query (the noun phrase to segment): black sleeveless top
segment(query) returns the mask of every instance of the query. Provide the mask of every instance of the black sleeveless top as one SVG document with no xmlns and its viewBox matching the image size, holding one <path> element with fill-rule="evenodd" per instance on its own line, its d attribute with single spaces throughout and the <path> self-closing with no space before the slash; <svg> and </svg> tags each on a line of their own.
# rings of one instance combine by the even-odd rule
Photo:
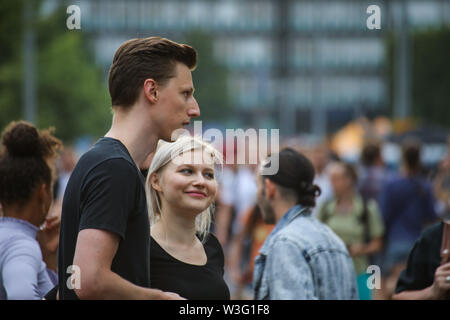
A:
<svg viewBox="0 0 450 320">
<path fill-rule="evenodd" d="M 207 260 L 206 264 L 201 266 L 185 263 L 175 258 L 169 254 L 151 237 L 150 270 L 150 276 L 151 288 L 177 293 L 182 297 L 191 300 L 230 300 L 230 293 L 228 287 L 223 278 L 224 270 L 224 256 L 222 248 L 215 235 L 209 234 L 206 241 L 203 245 L 207 256 Z"/>
</svg>

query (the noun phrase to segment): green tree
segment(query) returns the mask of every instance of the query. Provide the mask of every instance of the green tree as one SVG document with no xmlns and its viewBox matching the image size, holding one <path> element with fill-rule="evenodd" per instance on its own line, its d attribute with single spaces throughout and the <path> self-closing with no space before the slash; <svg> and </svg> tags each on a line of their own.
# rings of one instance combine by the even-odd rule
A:
<svg viewBox="0 0 450 320">
<path fill-rule="evenodd" d="M 227 85 L 228 71 L 227 67 L 221 64 L 215 59 L 213 49 L 213 41 L 210 35 L 206 32 L 195 30 L 186 34 L 184 41 L 195 48 L 198 55 L 198 65 L 196 69 L 193 73 L 193 77 L 194 85 L 196 89 L 195 96 L 200 106 L 201 112 L 200 120 L 207 120 L 219 121 L 217 119 L 224 120 L 232 113 Z"/>
<path fill-rule="evenodd" d="M 33 23 L 36 41 L 35 40 L 36 53 L 35 57 L 36 67 L 36 103 L 37 107 L 36 122 L 37 127 L 55 126 L 56 130 L 56 135 L 68 143 L 82 135 L 89 135 L 97 137 L 106 131 L 110 124 L 111 117 L 107 89 L 102 78 L 101 70 L 94 64 L 93 54 L 89 46 L 89 40 L 83 32 L 74 30 L 68 30 L 66 26 L 67 15 L 63 6 L 59 8 L 49 15 L 45 16 L 39 14 L 40 2 L 35 2 L 36 9 Z M 12 120 L 17 120 L 23 118 L 23 100 L 22 96 L 24 77 L 22 49 L 23 29 L 23 21 L 22 14 L 24 1 L 17 1 L 14 6 L 2 3 L 0 11 L 0 21 L 4 22 L 3 17 L 14 16 L 20 19 L 8 19 L 7 25 L 3 25 L 0 34 L 0 39 L 8 42 L 0 41 L 9 54 L 0 61 L 0 127 L 2 128 Z M 14 30 L 15 37 L 8 36 L 8 30 Z"/>
<path fill-rule="evenodd" d="M 437 125 L 450 128 L 450 61 L 449 57 L 450 47 L 450 28 L 443 28 L 441 29 L 429 29 L 421 31 L 416 31 L 411 33 L 411 97 L 411 109 L 412 117 L 424 124 Z M 394 74 L 395 66 L 395 56 L 396 44 L 390 35 L 388 42 L 388 57 L 389 81 L 391 108 L 393 111 L 393 106 L 395 90 Z"/>
</svg>

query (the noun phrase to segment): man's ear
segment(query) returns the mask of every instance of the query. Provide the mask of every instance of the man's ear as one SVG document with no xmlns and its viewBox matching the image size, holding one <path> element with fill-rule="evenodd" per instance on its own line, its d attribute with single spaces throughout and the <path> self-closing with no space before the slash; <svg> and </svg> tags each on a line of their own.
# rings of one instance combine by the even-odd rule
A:
<svg viewBox="0 0 450 320">
<path fill-rule="evenodd" d="M 274 182 L 273 182 L 269 179 L 264 179 L 264 186 L 266 191 L 266 195 L 267 195 L 269 199 L 274 197 L 276 191 L 276 187 Z"/>
<path fill-rule="evenodd" d="M 152 173 L 150 177 L 150 184 L 154 190 L 155 189 L 157 191 L 162 192 L 162 190 L 160 184 L 160 178 L 159 174 L 155 173 Z"/>
<path fill-rule="evenodd" d="M 158 85 L 154 79 L 146 79 L 144 82 L 143 88 L 145 97 L 152 103 L 156 103 L 158 100 L 158 89 L 159 89 Z"/>
</svg>

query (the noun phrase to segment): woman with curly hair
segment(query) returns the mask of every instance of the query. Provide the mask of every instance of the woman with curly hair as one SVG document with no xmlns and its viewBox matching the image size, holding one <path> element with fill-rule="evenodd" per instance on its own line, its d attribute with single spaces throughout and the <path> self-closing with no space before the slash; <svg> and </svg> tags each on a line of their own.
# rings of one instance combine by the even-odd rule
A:
<svg viewBox="0 0 450 320">
<path fill-rule="evenodd" d="M 2 147 L 0 154 L 0 201 L 3 211 L 3 217 L 0 217 L 0 300 L 11 300 L 18 299 L 22 300 L 41 299 L 57 283 L 56 268 L 56 250 L 59 233 L 59 218 L 46 219 L 53 197 L 53 167 L 52 163 L 57 151 L 62 145 L 60 141 L 52 135 L 52 130 L 39 131 L 29 123 L 22 121 L 11 123 L 4 131 L 1 139 Z M 48 249 L 53 246 L 53 250 Z"/>
</svg>

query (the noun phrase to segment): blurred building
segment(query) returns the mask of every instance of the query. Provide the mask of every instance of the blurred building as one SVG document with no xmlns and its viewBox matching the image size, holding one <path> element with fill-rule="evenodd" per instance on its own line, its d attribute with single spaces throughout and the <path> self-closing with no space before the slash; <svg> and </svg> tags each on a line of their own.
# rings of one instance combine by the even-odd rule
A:
<svg viewBox="0 0 450 320">
<path fill-rule="evenodd" d="M 95 50 L 98 63 L 104 67 L 106 73 L 111 63 L 114 52 L 123 41 L 130 38 L 160 35 L 182 42 L 185 32 L 196 29 L 207 31 L 213 35 L 215 57 L 230 69 L 229 86 L 233 105 L 238 108 L 240 116 L 247 121 L 246 125 L 261 127 L 281 127 L 281 134 L 288 135 L 300 132 L 313 132 L 320 135 L 335 125 L 345 123 L 352 117 L 368 110 L 381 111 L 385 109 L 389 98 L 386 79 L 385 36 L 387 31 L 393 28 L 412 28 L 433 26 L 450 23 L 450 0 L 406 0 L 406 24 L 396 24 L 397 17 L 402 11 L 402 1 L 325 0 L 130 0 L 80 0 L 69 2 L 81 7 L 82 31 L 91 33 L 95 39 Z M 366 21 L 370 14 L 366 12 L 369 5 L 378 5 L 381 10 L 381 30 L 368 30 Z M 407 73 L 403 73 L 403 78 L 407 78 Z"/>
</svg>

